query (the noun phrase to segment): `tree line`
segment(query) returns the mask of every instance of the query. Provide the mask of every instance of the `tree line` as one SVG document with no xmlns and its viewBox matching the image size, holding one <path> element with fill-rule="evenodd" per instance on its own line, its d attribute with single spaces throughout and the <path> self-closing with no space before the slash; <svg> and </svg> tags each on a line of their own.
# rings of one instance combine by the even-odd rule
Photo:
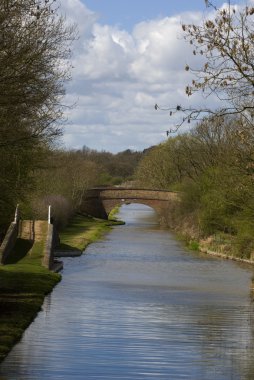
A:
<svg viewBox="0 0 254 380">
<path fill-rule="evenodd" d="M 34 188 L 29 191 L 22 207 L 23 212 L 29 217 L 38 219 L 47 217 L 47 206 L 51 204 L 53 214 L 56 224 L 60 227 L 64 226 L 75 212 L 79 211 L 80 207 L 88 189 L 97 186 L 111 186 L 118 185 L 133 179 L 135 169 L 143 154 L 142 152 L 138 152 L 127 150 L 115 154 L 108 152 L 95 150 L 85 147 L 81 150 L 66 150 L 56 149 L 49 151 L 44 159 L 44 165 L 34 171 Z"/>
<path fill-rule="evenodd" d="M 144 154 L 143 152 L 136 152 L 129 149 L 115 154 L 104 151 L 99 151 L 85 147 L 80 150 L 68 150 L 49 146 L 45 146 L 40 151 L 32 152 L 36 155 L 32 157 L 33 162 L 29 162 L 25 172 L 22 167 L 20 168 L 23 178 L 23 188 L 16 192 L 11 192 L 6 181 L 7 176 L 2 180 L 6 185 L 6 197 L 8 194 L 10 201 L 9 208 L 5 203 L 0 212 L 1 218 L 0 231 L 4 232 L 9 223 L 13 218 L 17 202 L 20 206 L 21 214 L 23 218 L 34 219 L 47 219 L 48 204 L 52 206 L 52 212 L 56 225 L 60 228 L 66 225 L 75 212 L 78 212 L 83 199 L 88 189 L 92 187 L 101 186 L 113 186 L 132 181 L 134 177 L 134 171 Z M 7 173 L 10 178 L 16 178 L 16 174 L 10 165 L 10 171 Z M 31 159 L 30 154 L 33 153 L 29 151 L 27 157 Z M 22 160 L 19 155 L 18 160 Z"/>
<path fill-rule="evenodd" d="M 169 226 L 185 235 L 187 239 L 201 240 L 212 236 L 221 242 L 230 240 L 230 245 L 225 244 L 225 249 L 233 250 L 236 254 L 249 258 L 254 249 L 254 130 L 243 125 L 240 118 L 226 116 L 214 119 L 210 118 L 205 119 L 188 132 L 175 137 L 171 137 L 165 142 L 153 148 L 140 162 L 136 172 L 136 178 L 140 186 L 178 191 L 180 200 L 174 207 L 166 210 L 164 215 Z"/>
</svg>

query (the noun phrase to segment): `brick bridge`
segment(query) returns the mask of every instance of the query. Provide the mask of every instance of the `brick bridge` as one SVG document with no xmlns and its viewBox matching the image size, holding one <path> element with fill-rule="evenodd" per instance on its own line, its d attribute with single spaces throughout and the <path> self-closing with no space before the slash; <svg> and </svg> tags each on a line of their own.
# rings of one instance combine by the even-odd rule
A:
<svg viewBox="0 0 254 380">
<path fill-rule="evenodd" d="M 95 217 L 107 219 L 109 214 L 114 207 L 132 203 L 139 203 L 147 205 L 153 208 L 160 217 L 162 213 L 172 201 L 177 200 L 178 194 L 174 192 L 159 190 L 138 189 L 115 187 L 113 188 L 95 188 L 88 190 L 85 197 L 82 202 L 81 211 Z"/>
</svg>

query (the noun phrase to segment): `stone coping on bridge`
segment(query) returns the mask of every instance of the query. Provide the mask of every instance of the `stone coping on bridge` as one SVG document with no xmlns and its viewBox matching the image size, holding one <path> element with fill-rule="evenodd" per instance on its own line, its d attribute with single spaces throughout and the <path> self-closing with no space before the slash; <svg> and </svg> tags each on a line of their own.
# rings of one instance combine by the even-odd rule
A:
<svg viewBox="0 0 254 380">
<path fill-rule="evenodd" d="M 177 199 L 179 193 L 171 191 L 161 190 L 144 189 L 136 188 L 110 187 L 100 187 L 102 188 L 96 187 L 98 188 L 93 188 L 88 190 L 85 196 L 85 198 L 117 199 L 125 198 L 130 200 L 139 199 L 162 200 L 168 200 Z"/>
<path fill-rule="evenodd" d="M 103 186 L 101 187 L 97 186 L 99 187 L 94 187 L 87 190 L 88 191 L 99 190 L 97 191 L 108 190 L 131 190 L 152 191 L 156 192 L 175 193 L 179 193 L 176 191 L 161 189 L 154 189 L 148 188 L 130 187 L 120 187 L 122 186 L 116 187 L 118 186 L 112 187 L 105 187 Z"/>
</svg>

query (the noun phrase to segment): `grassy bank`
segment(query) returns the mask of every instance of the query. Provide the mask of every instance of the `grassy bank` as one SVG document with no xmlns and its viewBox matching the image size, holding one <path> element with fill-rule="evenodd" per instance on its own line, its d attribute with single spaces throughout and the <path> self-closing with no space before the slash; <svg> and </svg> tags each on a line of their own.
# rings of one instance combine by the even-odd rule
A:
<svg viewBox="0 0 254 380">
<path fill-rule="evenodd" d="M 249 255 L 239 249 L 236 241 L 236 237 L 230 234 L 223 233 L 219 233 L 200 239 L 196 237 L 192 237 L 184 233 L 179 232 L 175 233 L 171 228 L 171 231 L 175 234 L 176 238 L 184 244 L 186 248 L 192 251 L 198 251 L 205 254 L 231 260 L 250 264 L 254 264 L 254 254 L 253 252 Z"/>
<path fill-rule="evenodd" d="M 31 247 L 29 241 L 22 239 L 18 239 L 14 249 L 13 254 L 7 265 L 0 267 L 0 362 L 4 358 L 13 346 L 21 337 L 24 331 L 33 320 L 41 308 L 45 295 L 51 292 L 53 288 L 60 280 L 61 276 L 51 272 L 41 266 L 41 262 L 43 250 L 43 241 L 37 242 Z"/>
<path fill-rule="evenodd" d="M 83 251 L 87 246 L 89 244 L 101 238 L 105 232 L 110 230 L 111 226 L 116 225 L 123 224 L 123 222 L 113 219 L 109 220 L 105 220 L 97 219 L 79 214 L 73 218 L 69 224 L 64 230 L 60 232 L 60 245 L 58 248 L 61 250 L 79 250 Z"/>
</svg>

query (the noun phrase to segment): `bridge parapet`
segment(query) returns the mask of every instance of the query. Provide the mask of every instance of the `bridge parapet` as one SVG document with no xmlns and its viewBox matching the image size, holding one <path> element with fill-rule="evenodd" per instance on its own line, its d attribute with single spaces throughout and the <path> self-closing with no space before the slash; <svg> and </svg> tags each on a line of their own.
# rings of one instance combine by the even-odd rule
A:
<svg viewBox="0 0 254 380">
<path fill-rule="evenodd" d="M 121 199 L 125 198 L 130 200 L 133 199 L 138 199 L 143 200 L 147 199 L 160 200 L 169 200 L 176 199 L 177 195 L 177 193 L 173 192 L 156 190 L 136 189 L 132 189 L 117 188 L 113 189 L 105 189 L 101 191 L 100 192 L 100 198 L 103 199 Z"/>
</svg>

